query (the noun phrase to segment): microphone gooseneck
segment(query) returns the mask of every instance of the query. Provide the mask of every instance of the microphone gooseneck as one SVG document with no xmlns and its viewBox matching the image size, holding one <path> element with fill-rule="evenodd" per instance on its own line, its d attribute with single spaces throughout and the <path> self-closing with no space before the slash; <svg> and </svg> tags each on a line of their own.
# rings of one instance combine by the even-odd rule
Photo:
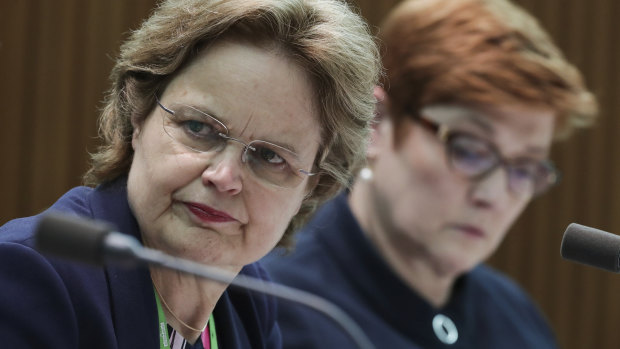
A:
<svg viewBox="0 0 620 349">
<path fill-rule="evenodd" d="M 243 275 L 238 275 L 213 267 L 168 255 L 158 250 L 150 249 L 141 245 L 139 241 L 131 236 L 114 231 L 110 226 L 104 223 L 58 213 L 48 213 L 42 217 L 37 228 L 35 245 L 39 252 L 97 265 L 103 265 L 107 263 L 120 264 L 127 267 L 133 267 L 143 265 L 151 265 L 170 269 L 212 280 L 238 288 L 245 289 L 304 305 L 330 318 L 344 330 L 361 349 L 374 349 L 374 346 L 359 327 L 347 314 L 334 304 L 309 292 Z"/>
<path fill-rule="evenodd" d="M 561 256 L 566 259 L 616 273 L 620 272 L 620 236 L 597 229 L 575 223 L 571 223 L 567 228 L 564 234 L 561 245 Z"/>
</svg>

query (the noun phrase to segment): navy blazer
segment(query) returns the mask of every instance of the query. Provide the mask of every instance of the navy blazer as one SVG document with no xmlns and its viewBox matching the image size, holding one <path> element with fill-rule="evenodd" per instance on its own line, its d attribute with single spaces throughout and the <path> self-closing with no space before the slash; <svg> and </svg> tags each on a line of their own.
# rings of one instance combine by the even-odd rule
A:
<svg viewBox="0 0 620 349">
<path fill-rule="evenodd" d="M 75 263 L 41 255 L 33 248 L 35 228 L 40 215 L 11 221 L 0 228 L 0 348 L 159 348 L 158 318 L 152 283 L 147 268 L 125 268 L 117 266 L 99 267 Z M 272 298 L 242 290 L 228 289 L 221 297 L 215 307 L 214 316 L 220 348 L 281 348 L 280 332 L 275 320 L 275 303 Z M 118 231 L 140 238 L 138 225 L 130 210 L 127 199 L 126 178 L 97 188 L 78 187 L 69 191 L 49 209 L 109 222 L 115 225 Z M 243 267 L 242 274 L 267 279 L 266 273 L 257 263 Z"/>
<path fill-rule="evenodd" d="M 430 348 L 455 349 L 490 349 L 557 348 L 555 337 L 538 307 L 522 289 L 510 279 L 487 266 L 481 265 L 457 280 L 449 303 L 439 309 L 434 307 L 407 285 L 390 267 L 365 235 L 349 207 L 345 192 L 320 208 L 310 222 L 301 230 L 294 254 L 283 256 L 273 253 L 261 261 L 275 281 L 316 294 L 338 305 L 354 319 L 377 348 L 401 349 Z M 284 347 L 297 349 L 356 348 L 344 332 L 325 317 L 302 307 L 281 303 L 279 307 L 279 320 Z M 439 336 L 448 331 L 432 323 L 438 314 L 451 319 L 459 335 L 455 344 L 443 344 Z"/>
</svg>

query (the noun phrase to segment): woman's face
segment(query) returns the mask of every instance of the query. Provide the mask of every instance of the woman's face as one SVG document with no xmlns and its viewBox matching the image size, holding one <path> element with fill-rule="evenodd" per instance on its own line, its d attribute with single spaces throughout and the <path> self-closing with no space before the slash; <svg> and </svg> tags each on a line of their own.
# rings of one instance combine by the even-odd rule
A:
<svg viewBox="0 0 620 349">
<path fill-rule="evenodd" d="M 398 145 L 394 146 L 393 131 L 390 121 L 383 121 L 378 130 L 378 138 L 373 150 L 376 155 L 373 165 L 374 174 L 371 189 L 378 224 L 385 227 L 386 237 L 396 254 L 406 259 L 422 259 L 430 263 L 438 272 L 456 275 L 469 270 L 491 255 L 503 239 L 509 228 L 532 197 L 531 193 L 519 194 L 509 190 L 507 171 L 500 166 L 478 180 L 469 179 L 458 173 L 448 164 L 445 145 L 434 132 L 413 121 L 405 121 L 399 133 L 403 136 Z M 503 159 L 517 159 L 538 162 L 547 158 L 552 138 L 555 118 L 553 113 L 545 110 L 512 107 L 481 109 L 455 107 L 427 108 L 422 114 L 425 118 L 456 132 L 465 132 L 494 145 Z"/>
<path fill-rule="evenodd" d="M 282 166 L 282 158 L 270 152 L 257 152 L 259 159 L 272 168 L 252 172 L 249 160 L 242 162 L 244 144 L 230 139 L 224 147 L 200 153 L 188 148 L 182 141 L 204 143 L 202 137 L 208 129 L 198 116 L 203 112 L 213 116 L 227 126 L 230 136 L 246 143 L 255 140 L 263 140 L 294 151 L 296 155 L 286 151 L 286 158 L 295 163 L 290 165 L 310 171 L 320 143 L 320 131 L 314 92 L 305 71 L 276 49 L 267 49 L 245 43 L 223 39 L 203 51 L 171 81 L 160 98 L 161 105 L 175 111 L 174 115 L 157 106 L 141 125 L 135 125 L 132 143 L 135 152 L 128 180 L 129 202 L 140 226 L 145 244 L 178 256 L 234 270 L 259 259 L 274 247 L 283 234 L 290 220 L 297 212 L 309 186 L 307 176 L 295 187 L 283 188 L 266 183 L 260 176 L 265 176 L 264 171 L 275 171 L 274 180 L 281 180 L 277 172 Z M 193 119 L 180 119 L 188 115 Z"/>
</svg>

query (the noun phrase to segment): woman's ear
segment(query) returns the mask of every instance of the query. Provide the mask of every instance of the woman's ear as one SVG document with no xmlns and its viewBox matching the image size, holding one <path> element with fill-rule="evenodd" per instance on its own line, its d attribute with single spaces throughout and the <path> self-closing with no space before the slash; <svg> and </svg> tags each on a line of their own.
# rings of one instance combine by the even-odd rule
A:
<svg viewBox="0 0 620 349">
<path fill-rule="evenodd" d="M 132 138 L 132 142 L 131 140 L 133 150 L 135 151 L 138 138 L 140 134 L 141 128 L 141 124 L 137 121 L 135 117 L 131 116 L 131 123 L 133 127 Z"/>
<path fill-rule="evenodd" d="M 318 173 L 314 175 L 309 177 L 309 180 L 307 186 L 306 185 L 305 195 L 302 201 L 302 202 L 311 197 L 313 193 L 314 188 L 315 189 L 319 182 L 321 178 L 321 175 L 322 174 Z"/>
<path fill-rule="evenodd" d="M 388 113 L 389 107 L 389 98 L 383 88 L 379 86 L 375 86 L 373 93 L 376 100 L 375 109 L 375 115 L 371 125 L 372 125 L 369 143 L 367 151 L 367 158 L 370 163 L 375 158 L 376 158 L 379 152 L 379 146 L 382 139 L 382 124 L 389 121 L 389 117 Z"/>
</svg>

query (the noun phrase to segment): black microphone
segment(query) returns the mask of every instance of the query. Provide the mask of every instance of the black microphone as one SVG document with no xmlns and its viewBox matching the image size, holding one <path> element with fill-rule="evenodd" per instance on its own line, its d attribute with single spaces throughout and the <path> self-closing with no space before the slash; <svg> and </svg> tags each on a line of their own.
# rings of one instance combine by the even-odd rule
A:
<svg viewBox="0 0 620 349">
<path fill-rule="evenodd" d="M 244 275 L 238 275 L 213 267 L 168 255 L 160 251 L 143 247 L 138 240 L 131 236 L 116 231 L 106 223 L 54 212 L 43 215 L 37 227 L 35 247 L 43 253 L 96 265 L 111 264 L 120 264 L 127 267 L 133 267 L 141 265 L 152 265 L 182 272 L 226 284 L 235 287 L 246 289 L 304 305 L 330 318 L 343 329 L 361 349 L 374 349 L 374 346 L 355 322 L 341 309 L 325 299 L 305 291 Z"/>
<path fill-rule="evenodd" d="M 567 228 L 564 234 L 561 245 L 561 255 L 563 258 L 616 273 L 620 272 L 620 236 L 597 229 L 574 223 L 572 223 Z"/>
</svg>

